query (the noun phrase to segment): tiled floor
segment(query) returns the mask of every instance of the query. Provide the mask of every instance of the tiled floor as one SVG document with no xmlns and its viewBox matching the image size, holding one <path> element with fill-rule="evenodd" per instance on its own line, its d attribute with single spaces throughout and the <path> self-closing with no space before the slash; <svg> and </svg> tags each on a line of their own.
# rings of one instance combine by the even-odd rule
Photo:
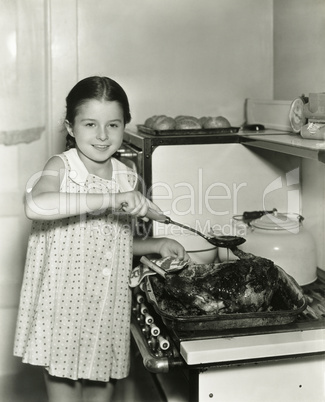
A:
<svg viewBox="0 0 325 402">
<path fill-rule="evenodd" d="M 12 376 L 0 377 L 0 402 L 47 402 L 46 391 L 43 378 L 43 372 L 41 368 L 28 365 L 22 365 L 22 370 L 18 375 Z M 130 376 L 126 379 L 118 381 L 116 387 L 113 402 L 163 402 L 158 393 L 150 374 L 143 367 L 141 357 L 134 351 L 132 362 Z"/>
</svg>

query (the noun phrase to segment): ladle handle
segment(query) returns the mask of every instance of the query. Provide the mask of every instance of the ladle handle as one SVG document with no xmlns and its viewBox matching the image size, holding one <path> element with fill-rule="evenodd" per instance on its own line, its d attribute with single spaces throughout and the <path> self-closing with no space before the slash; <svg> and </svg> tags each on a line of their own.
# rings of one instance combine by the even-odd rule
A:
<svg viewBox="0 0 325 402">
<path fill-rule="evenodd" d="M 149 207 L 146 217 L 153 220 L 166 224 L 172 224 L 180 227 L 190 231 L 200 236 L 209 241 L 210 241 L 210 238 L 204 234 L 197 230 L 187 225 L 177 222 L 174 221 L 170 218 L 166 216 L 161 212 L 158 212 L 150 208 Z"/>
<path fill-rule="evenodd" d="M 171 222 L 170 218 L 166 216 L 161 212 L 159 212 L 151 208 L 149 208 L 147 213 L 146 216 L 148 218 L 155 221 L 163 223 L 168 224 Z"/>
</svg>

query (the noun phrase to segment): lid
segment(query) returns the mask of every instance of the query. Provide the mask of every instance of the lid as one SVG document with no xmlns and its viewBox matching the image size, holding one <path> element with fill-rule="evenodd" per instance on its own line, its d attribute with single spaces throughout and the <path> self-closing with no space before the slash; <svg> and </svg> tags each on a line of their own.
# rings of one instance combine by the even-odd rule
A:
<svg viewBox="0 0 325 402">
<path fill-rule="evenodd" d="M 279 231 L 280 230 L 297 231 L 300 225 L 301 217 L 299 214 L 287 213 L 279 213 L 275 212 L 277 213 L 267 214 L 262 216 L 262 217 L 251 222 L 251 226 L 261 229 L 268 230 L 275 230 Z"/>
</svg>

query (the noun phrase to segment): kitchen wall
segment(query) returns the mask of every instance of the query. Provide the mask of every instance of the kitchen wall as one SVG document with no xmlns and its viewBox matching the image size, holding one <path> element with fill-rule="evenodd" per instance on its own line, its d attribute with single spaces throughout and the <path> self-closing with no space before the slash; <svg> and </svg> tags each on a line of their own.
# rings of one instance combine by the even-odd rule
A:
<svg viewBox="0 0 325 402">
<path fill-rule="evenodd" d="M 310 92 L 325 92 L 325 48 L 324 44 L 325 32 L 325 0 L 298 1 L 292 0 L 274 0 L 274 99 L 290 100 L 304 93 L 307 97 Z M 305 217 L 305 226 L 312 231 L 318 246 L 318 266 L 325 271 L 325 257 L 324 253 L 325 245 L 325 165 L 317 161 L 305 159 L 302 163 L 302 212 Z"/>
<path fill-rule="evenodd" d="M 325 92 L 325 76 L 324 72 L 325 60 L 325 49 L 324 45 L 325 25 L 325 0 L 312 0 L 304 1 L 288 0 L 284 1 L 278 0 L 274 0 L 274 95 L 275 99 L 293 99 L 303 93 L 307 95 L 311 92 Z"/>
<path fill-rule="evenodd" d="M 154 2 L 147 0 L 127 0 L 120 3 L 100 0 L 99 5 L 92 14 L 95 20 L 103 21 L 95 26 L 89 21 L 89 11 L 93 4 L 91 0 L 85 0 L 79 12 L 80 36 L 79 75 L 84 76 L 94 73 L 110 75 L 122 81 L 129 94 L 135 123 L 139 123 L 152 114 L 169 114 L 173 116 L 178 114 L 209 115 L 226 115 L 235 126 L 243 122 L 243 102 L 246 96 L 272 96 L 273 83 L 272 24 L 272 1 L 261 2 L 254 0 L 206 0 L 199 2 L 192 0 L 169 0 Z M 99 41 L 89 43 L 89 37 L 97 38 L 104 37 L 104 45 Z M 101 61 L 97 66 L 95 60 Z"/>
<path fill-rule="evenodd" d="M 75 78 L 80 79 L 90 75 L 107 75 L 119 81 L 126 90 L 129 96 L 133 118 L 131 126 L 141 123 L 149 116 L 155 114 L 168 114 L 174 116 L 178 114 L 209 115 L 225 115 L 235 127 L 244 121 L 244 98 L 249 97 L 259 97 L 272 98 L 273 90 L 273 25 L 272 0 L 261 1 L 255 0 L 206 0 L 199 2 L 192 0 L 166 0 L 162 1 L 142 0 L 126 0 L 119 2 L 112 0 L 97 0 L 95 8 L 93 0 L 68 1 L 50 1 L 50 7 L 56 11 L 51 17 L 52 32 L 61 37 L 63 41 L 56 43 L 63 48 L 64 57 L 53 56 L 54 73 L 67 56 L 71 62 L 69 69 L 72 73 L 62 77 L 64 83 L 73 85 Z M 56 109 L 63 102 L 63 95 L 61 100 L 57 98 Z M 62 142 L 53 145 L 56 150 L 63 146 Z M 77 67 L 77 77 L 71 70 L 72 66 Z M 66 53 L 68 46 L 71 50 L 71 54 Z M 73 28 L 77 37 L 76 45 Z M 76 57 L 73 64 L 72 55 Z M 56 84 L 60 78 L 58 73 Z M 61 7 L 62 13 L 57 12 Z"/>
</svg>

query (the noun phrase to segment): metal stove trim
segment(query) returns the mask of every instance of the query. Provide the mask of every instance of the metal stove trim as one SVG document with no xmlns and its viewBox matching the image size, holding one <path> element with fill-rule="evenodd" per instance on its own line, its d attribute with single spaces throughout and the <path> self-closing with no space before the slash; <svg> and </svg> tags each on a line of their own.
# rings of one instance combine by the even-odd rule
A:
<svg viewBox="0 0 325 402">
<path fill-rule="evenodd" d="M 325 351 L 325 329 L 315 329 L 314 330 L 278 333 L 272 333 L 260 335 L 255 335 L 202 340 L 200 341 L 189 341 L 181 342 L 180 347 L 180 354 L 188 365 L 194 365 L 236 361 L 263 358 L 273 358 L 277 356 L 289 356 L 323 352 Z"/>
</svg>

